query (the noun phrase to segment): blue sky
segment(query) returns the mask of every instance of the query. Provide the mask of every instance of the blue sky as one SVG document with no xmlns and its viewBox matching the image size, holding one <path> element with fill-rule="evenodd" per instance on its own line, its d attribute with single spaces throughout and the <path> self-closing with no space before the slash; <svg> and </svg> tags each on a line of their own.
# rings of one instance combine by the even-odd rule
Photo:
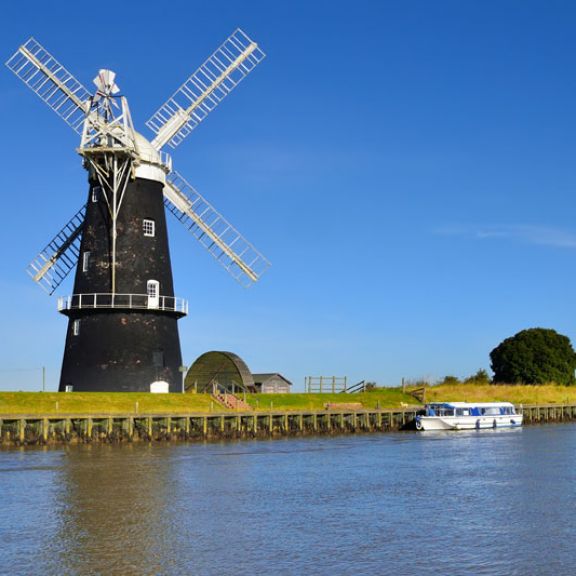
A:
<svg viewBox="0 0 576 576">
<path fill-rule="evenodd" d="M 187 365 L 206 350 L 229 350 L 240 354 L 254 372 L 280 371 L 301 390 L 306 375 L 333 375 L 397 386 L 402 379 L 437 379 L 449 374 L 463 377 L 489 365 L 489 353 L 500 341 L 522 329 L 537 326 L 553 328 L 575 340 L 576 230 L 574 219 L 576 180 L 576 4 L 566 1 L 351 1 L 126 2 L 114 4 L 36 2 L 5 5 L 0 26 L 0 52 L 5 60 L 32 34 L 88 88 L 99 67 L 112 68 L 129 102 L 136 127 L 150 137 L 143 123 L 237 26 L 245 30 L 268 53 L 264 63 L 172 154 L 175 167 L 272 261 L 272 267 L 258 284 L 245 291 L 169 216 L 176 293 L 190 301 L 190 315 L 180 323 L 183 356 Z M 0 115 L 3 131 L 1 185 L 5 200 L 1 230 L 0 293 L 5 304 L 1 327 L 0 389 L 39 389 L 42 365 L 47 367 L 48 389 L 57 387 L 66 326 L 55 305 L 23 272 L 27 264 L 86 200 L 86 178 L 75 150 L 78 137 L 7 69 L 0 71 Z M 73 289 L 69 280 L 58 291 L 64 296 Z"/>
</svg>

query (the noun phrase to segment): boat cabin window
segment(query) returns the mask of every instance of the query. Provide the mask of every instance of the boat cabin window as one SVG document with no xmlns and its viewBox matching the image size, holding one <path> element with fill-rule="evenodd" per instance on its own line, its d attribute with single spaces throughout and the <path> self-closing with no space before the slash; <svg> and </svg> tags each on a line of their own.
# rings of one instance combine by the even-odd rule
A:
<svg viewBox="0 0 576 576">
<path fill-rule="evenodd" d="M 454 408 L 450 407 L 436 405 L 432 405 L 428 407 L 427 414 L 429 416 L 454 416 Z"/>
<path fill-rule="evenodd" d="M 426 413 L 427 416 L 454 416 L 458 417 L 477 416 L 484 416 L 515 415 L 516 411 L 514 406 L 499 405 L 491 406 L 462 406 L 456 407 L 443 404 L 431 404 L 427 406 Z"/>
<path fill-rule="evenodd" d="M 501 415 L 500 414 L 500 409 L 497 407 L 484 407 L 486 408 L 481 408 L 481 414 L 485 416 Z"/>
</svg>

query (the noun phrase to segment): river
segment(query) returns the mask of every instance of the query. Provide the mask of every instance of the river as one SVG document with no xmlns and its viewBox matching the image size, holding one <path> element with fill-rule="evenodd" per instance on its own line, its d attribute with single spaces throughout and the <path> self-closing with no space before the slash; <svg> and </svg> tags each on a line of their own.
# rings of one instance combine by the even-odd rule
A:
<svg viewBox="0 0 576 576">
<path fill-rule="evenodd" d="M 311 575 L 465 575 L 568 575 L 576 572 L 576 424 L 525 427 L 521 430 L 437 433 L 400 433 L 198 444 L 85 445 L 49 448 L 7 449 L 0 451 L 0 574 L 97 575 L 242 575 L 246 574 Z"/>
</svg>

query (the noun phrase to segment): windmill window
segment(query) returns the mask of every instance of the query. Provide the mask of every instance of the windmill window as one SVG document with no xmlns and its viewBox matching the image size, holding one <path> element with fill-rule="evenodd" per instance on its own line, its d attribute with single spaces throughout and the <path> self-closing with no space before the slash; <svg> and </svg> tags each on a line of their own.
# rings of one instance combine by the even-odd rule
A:
<svg viewBox="0 0 576 576">
<path fill-rule="evenodd" d="M 158 368 L 162 368 L 165 366 L 164 357 L 164 352 L 161 350 L 155 350 L 157 351 L 153 351 L 153 363 L 154 367 Z"/>
<path fill-rule="evenodd" d="M 92 189 L 92 195 L 91 199 L 93 203 L 94 203 L 98 202 L 100 195 L 101 191 L 101 187 L 99 186 L 94 186 Z"/>
<path fill-rule="evenodd" d="M 82 266 L 82 270 L 83 272 L 87 272 L 89 268 L 90 258 L 91 252 L 87 251 L 83 253 Z"/>
<path fill-rule="evenodd" d="M 78 319 L 73 321 L 72 331 L 74 336 L 78 336 L 80 332 L 80 319 L 79 321 Z"/>
<path fill-rule="evenodd" d="M 143 222 L 143 230 L 144 236 L 150 237 L 154 237 L 155 235 L 155 221 L 151 219 L 144 219 Z"/>
</svg>

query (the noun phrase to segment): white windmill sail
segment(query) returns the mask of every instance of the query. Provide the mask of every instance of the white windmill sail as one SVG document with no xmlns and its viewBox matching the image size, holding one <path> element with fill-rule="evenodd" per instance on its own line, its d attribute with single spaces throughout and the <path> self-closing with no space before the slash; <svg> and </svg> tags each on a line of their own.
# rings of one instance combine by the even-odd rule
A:
<svg viewBox="0 0 576 576">
<path fill-rule="evenodd" d="M 32 37 L 6 62 L 6 66 L 10 69 L 35 93 L 71 127 L 79 134 L 82 134 L 82 128 L 86 113 L 89 109 L 91 95 L 81 83 L 77 80 L 48 52 Z"/>
<path fill-rule="evenodd" d="M 86 205 L 84 205 L 58 233 L 27 267 L 28 274 L 48 293 L 52 294 L 74 267 L 78 260 L 80 249 L 81 235 L 85 215 Z"/>
<path fill-rule="evenodd" d="M 34 39 L 30 38 L 6 63 L 7 67 L 82 137 L 80 152 L 85 158 L 90 155 L 92 143 L 103 134 L 113 140 L 116 150 L 118 141 L 125 145 L 132 160 L 134 151 L 139 154 L 135 145 L 131 120 L 125 99 L 121 98 L 122 112 L 119 116 L 111 111 L 119 105 L 113 98 L 118 92 L 114 73 L 108 70 L 100 70 L 96 81 L 97 91 L 94 96 Z M 238 28 L 186 81 L 146 124 L 157 134 L 151 145 L 158 152 L 167 143 L 175 147 L 264 59 L 265 53 L 245 34 Z M 169 172 L 164 190 L 165 205 L 174 214 L 228 272 L 244 286 L 257 281 L 270 264 L 225 218 L 176 172 Z M 77 263 L 85 213 L 84 206 L 28 266 L 28 274 L 51 295 Z"/>
<path fill-rule="evenodd" d="M 159 151 L 167 142 L 174 149 L 193 130 L 203 121 L 206 117 L 265 57 L 264 53 L 242 30 L 237 29 L 186 81 L 145 124 L 157 135 L 151 144 Z"/>
<path fill-rule="evenodd" d="M 257 250 L 207 201 L 180 175 L 175 171 L 168 175 L 164 193 L 165 205 L 174 215 L 199 241 L 226 270 L 242 285 L 247 286 L 259 279 L 262 274 L 270 265 L 269 261 Z"/>
</svg>

